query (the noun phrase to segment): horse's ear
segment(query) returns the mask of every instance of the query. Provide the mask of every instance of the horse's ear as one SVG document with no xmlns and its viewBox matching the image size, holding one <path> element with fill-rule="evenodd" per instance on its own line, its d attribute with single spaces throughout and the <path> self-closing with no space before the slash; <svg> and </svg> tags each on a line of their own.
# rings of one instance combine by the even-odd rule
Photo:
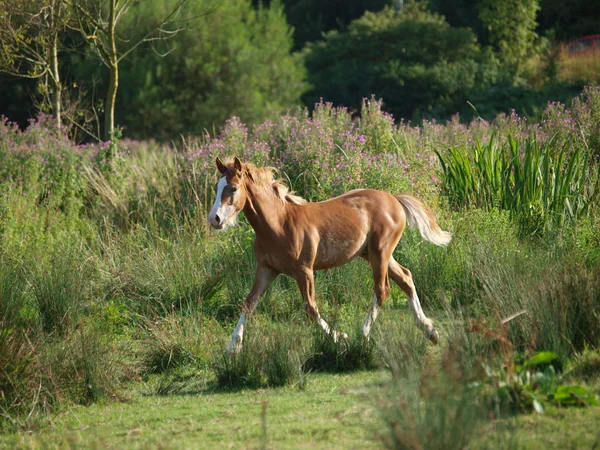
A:
<svg viewBox="0 0 600 450">
<path fill-rule="evenodd" d="M 235 158 L 234 156 L 234 169 L 235 169 L 237 173 L 241 173 L 242 169 L 242 163 L 240 159 L 236 156 Z"/>
<path fill-rule="evenodd" d="M 224 176 L 227 171 L 227 169 L 226 167 L 220 159 L 218 156 L 216 159 L 216 164 L 219 171 Z"/>
</svg>

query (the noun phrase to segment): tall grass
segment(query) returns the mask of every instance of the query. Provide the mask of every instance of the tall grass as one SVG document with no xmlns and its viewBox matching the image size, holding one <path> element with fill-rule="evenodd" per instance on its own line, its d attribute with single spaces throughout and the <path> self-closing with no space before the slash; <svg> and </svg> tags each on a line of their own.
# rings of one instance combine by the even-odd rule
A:
<svg viewBox="0 0 600 450">
<path fill-rule="evenodd" d="M 419 127 L 397 122 L 383 111 L 380 101 L 364 101 L 361 120 L 354 120 L 349 110 L 320 103 L 314 111 L 282 116 L 249 130 L 238 119 L 231 119 L 218 135 L 187 139 L 177 148 L 148 142 L 120 141 L 109 166 L 98 157 L 104 146 L 77 147 L 47 125 L 48 118 L 34 122 L 25 133 L 0 120 L 0 410 L 3 423 L 27 426 L 34 417 L 65 402 L 88 403 L 118 391 L 123 381 L 139 375 L 168 377 L 181 371 L 202 371 L 221 387 L 303 385 L 308 371 L 387 367 L 397 376 L 418 379 L 430 360 L 437 357 L 409 316 L 404 294 L 395 287 L 374 328 L 370 343 L 364 342 L 359 329 L 373 295 L 370 269 L 363 261 L 317 275 L 316 286 L 320 312 L 333 327 L 350 334 L 350 340 L 335 343 L 307 321 L 295 281 L 281 275 L 259 304 L 242 353 L 233 359 L 221 353 L 254 279 L 253 232 L 242 218 L 239 227 L 219 235 L 206 227 L 206 214 L 213 200 L 214 156 L 236 154 L 259 165 L 275 165 L 294 190 L 310 199 L 320 200 L 356 187 L 412 192 L 436 207 L 436 216 L 455 236 L 447 250 L 433 247 L 408 230 L 394 256 L 412 271 L 425 310 L 439 325 L 443 344 L 465 350 L 455 353 L 463 368 L 493 353 L 494 346 L 471 336 L 469 323 L 484 320 L 491 328 L 516 311 L 528 311 L 507 324 L 509 336 L 518 350 L 551 349 L 565 357 L 584 348 L 598 346 L 598 224 L 598 176 L 600 89 L 588 88 L 569 110 L 563 105 L 550 105 L 544 122 L 532 125 L 514 115 L 464 125 L 456 118 L 446 124 L 427 122 Z M 535 241 L 518 239 L 541 230 L 553 230 L 575 220 L 576 226 Z M 434 148 L 448 148 L 438 153 L 446 170 L 441 181 Z M 440 189 L 447 194 L 454 211 L 446 210 Z M 509 134 L 513 137 L 501 142 L 497 137 Z"/>
<path fill-rule="evenodd" d="M 478 142 L 470 149 L 460 146 L 450 147 L 446 153 L 437 152 L 443 171 L 443 192 L 454 207 L 498 208 L 509 210 L 519 225 L 523 234 L 527 235 L 539 233 L 563 226 L 567 223 L 574 223 L 588 212 L 590 207 L 595 206 L 600 194 L 600 166 L 590 159 L 591 155 L 577 148 L 573 150 L 566 147 L 553 149 L 551 140 L 543 147 L 533 136 L 521 144 L 510 134 L 505 143 L 499 145 L 493 136 L 485 146 Z"/>
<path fill-rule="evenodd" d="M 246 329 L 244 344 L 239 353 L 231 354 L 223 351 L 223 347 L 217 348 L 214 357 L 213 368 L 216 378 L 217 386 L 221 388 L 273 387 L 291 384 L 305 384 L 305 377 L 302 367 L 306 343 L 306 333 L 296 327 L 271 326 L 253 322 Z"/>
<path fill-rule="evenodd" d="M 380 401 L 379 406 L 386 428 L 379 436 L 385 448 L 394 449 L 459 449 L 470 448 L 482 429 L 486 421 L 486 406 L 476 391 L 466 381 L 470 376 L 462 371 L 449 353 L 442 357 L 441 364 L 428 367 L 422 375 L 413 373 L 397 379 L 389 386 L 388 390 Z"/>
<path fill-rule="evenodd" d="M 64 248 L 55 250 L 49 257 L 47 261 L 28 261 L 30 273 L 29 280 L 31 284 L 31 294 L 35 303 L 41 327 L 44 332 L 49 333 L 55 332 L 63 333 L 77 323 L 79 314 L 89 300 L 95 283 L 93 268 L 85 253 L 66 244 Z"/>
<path fill-rule="evenodd" d="M 600 81 L 600 55 L 600 51 L 590 51 L 577 55 L 570 55 L 567 50 L 561 52 L 558 64 L 558 78 L 563 81 L 576 82 L 583 81 L 592 85 L 597 85 Z"/>
</svg>

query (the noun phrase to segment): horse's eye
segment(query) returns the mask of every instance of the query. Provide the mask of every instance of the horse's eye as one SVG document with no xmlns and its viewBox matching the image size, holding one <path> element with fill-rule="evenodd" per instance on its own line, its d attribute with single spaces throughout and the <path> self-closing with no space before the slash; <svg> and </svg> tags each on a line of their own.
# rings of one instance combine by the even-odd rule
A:
<svg viewBox="0 0 600 450">
<path fill-rule="evenodd" d="M 238 188 L 236 187 L 238 186 L 231 186 L 231 192 L 234 193 L 236 192 Z"/>
</svg>

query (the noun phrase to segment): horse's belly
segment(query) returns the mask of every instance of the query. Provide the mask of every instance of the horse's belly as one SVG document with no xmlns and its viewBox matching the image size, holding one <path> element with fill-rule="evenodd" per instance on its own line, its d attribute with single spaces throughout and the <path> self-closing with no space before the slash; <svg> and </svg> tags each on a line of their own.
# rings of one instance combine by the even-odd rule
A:
<svg viewBox="0 0 600 450">
<path fill-rule="evenodd" d="M 315 270 L 322 270 L 342 265 L 347 263 L 356 257 L 361 255 L 366 249 L 366 236 L 361 236 L 354 239 L 347 238 L 321 241 L 318 249 L 314 264 Z"/>
</svg>

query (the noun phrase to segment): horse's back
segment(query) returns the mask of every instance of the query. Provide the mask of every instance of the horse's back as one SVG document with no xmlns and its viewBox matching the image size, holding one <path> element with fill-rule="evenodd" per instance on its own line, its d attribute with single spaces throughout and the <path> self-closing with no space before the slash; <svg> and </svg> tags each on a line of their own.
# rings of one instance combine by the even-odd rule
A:
<svg viewBox="0 0 600 450">
<path fill-rule="evenodd" d="M 313 239 L 318 242 L 315 264 L 317 269 L 332 267 L 343 264 L 357 256 L 365 255 L 369 240 L 374 234 L 381 235 L 401 233 L 404 227 L 405 219 L 404 211 L 398 201 L 390 193 L 369 189 L 356 189 L 329 200 L 316 203 L 308 203 L 297 207 L 299 213 L 297 225 L 305 229 L 307 233 L 313 235 Z"/>
</svg>

